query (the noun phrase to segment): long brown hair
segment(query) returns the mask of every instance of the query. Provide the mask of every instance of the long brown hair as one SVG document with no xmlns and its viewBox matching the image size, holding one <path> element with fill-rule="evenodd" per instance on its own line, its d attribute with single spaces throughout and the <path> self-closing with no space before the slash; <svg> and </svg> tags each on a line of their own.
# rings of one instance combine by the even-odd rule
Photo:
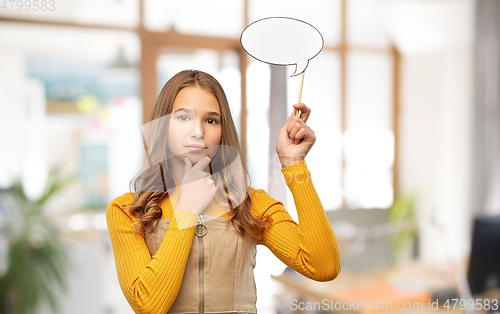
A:
<svg viewBox="0 0 500 314">
<path fill-rule="evenodd" d="M 211 165 L 213 174 L 220 172 L 225 174 L 214 179 L 217 190 L 229 204 L 239 204 L 235 207 L 231 206 L 230 220 L 237 231 L 241 234 L 246 234 L 256 240 L 260 239 L 269 219 L 260 220 L 251 214 L 251 180 L 245 162 L 241 157 L 242 153 L 236 129 L 230 111 L 229 104 L 223 89 L 216 79 L 205 72 L 193 70 L 186 70 L 178 73 L 166 83 L 160 93 L 156 103 L 152 119 L 147 128 L 148 133 L 145 140 L 147 148 L 147 165 L 136 174 L 130 183 L 130 190 L 134 195 L 134 201 L 128 205 L 131 215 L 140 219 L 133 223 L 136 228 L 136 233 L 144 236 L 146 229 L 150 226 L 154 229 L 162 216 L 161 201 L 175 185 L 170 173 L 165 152 L 169 150 L 166 144 L 169 116 L 172 112 L 174 100 L 181 89 L 190 86 L 197 86 L 213 93 L 218 100 L 221 112 L 221 122 L 222 132 L 220 149 L 215 156 L 211 156 Z M 236 167 L 227 167 L 235 161 L 239 165 Z M 163 116 L 165 121 L 161 121 Z M 227 188 L 223 189 L 224 184 Z"/>
</svg>

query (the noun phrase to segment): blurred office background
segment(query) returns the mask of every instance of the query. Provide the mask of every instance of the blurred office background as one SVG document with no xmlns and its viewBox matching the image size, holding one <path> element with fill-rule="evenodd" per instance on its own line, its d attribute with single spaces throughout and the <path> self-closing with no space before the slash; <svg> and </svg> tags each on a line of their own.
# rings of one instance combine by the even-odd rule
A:
<svg viewBox="0 0 500 314">
<path fill-rule="evenodd" d="M 499 2 L 492 0 L 272 0 L 193 0 L 173 1 L 153 0 L 47 1 L 45 10 L 34 11 L 31 1 L 13 1 L 0 8 L 0 218 L 4 225 L 0 241 L 0 275 L 7 273 L 13 232 L 5 225 L 13 219 L 7 208 L 35 202 L 44 196 L 43 215 L 59 228 L 58 237 L 74 268 L 63 275 L 69 286 L 58 293 L 56 301 L 65 313 L 132 313 L 119 287 L 104 214 L 109 201 L 129 191 L 129 182 L 141 165 L 144 152 L 141 140 L 141 126 L 150 120 L 158 93 L 169 78 L 183 69 L 199 69 L 214 75 L 225 88 L 255 188 L 261 188 L 283 203 L 298 223 L 293 197 L 285 184 L 275 150 L 276 136 L 297 101 L 301 76 L 290 77 L 295 67 L 272 66 L 252 59 L 240 46 L 239 35 L 249 23 L 269 16 L 288 16 L 311 23 L 322 33 L 325 43 L 323 51 L 308 63 L 301 100 L 313 110 L 308 122 L 318 139 L 306 160 L 316 188 L 341 243 L 344 270 L 359 271 L 396 262 L 393 238 L 348 242 L 374 226 L 428 218 L 447 229 L 461 261 L 470 255 L 473 219 L 479 216 L 500 214 L 499 43 Z M 270 277 L 280 275 L 286 267 L 267 248 L 259 246 L 255 271 L 259 313 L 277 313 L 282 305 L 277 297 L 286 287 Z M 448 259 L 438 228 L 423 227 L 421 221 L 406 243 L 406 258 L 439 263 Z M 48 305 L 42 303 L 36 313 L 51 313 Z M 41 247 L 36 235 L 31 235 L 30 245 Z M 47 194 L 47 187 L 60 188 L 57 193 Z"/>
</svg>

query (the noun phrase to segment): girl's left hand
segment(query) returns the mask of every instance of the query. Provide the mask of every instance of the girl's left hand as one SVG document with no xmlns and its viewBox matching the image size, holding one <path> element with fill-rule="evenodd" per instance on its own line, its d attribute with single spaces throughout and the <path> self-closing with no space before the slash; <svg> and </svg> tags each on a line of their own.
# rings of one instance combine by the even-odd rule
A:
<svg viewBox="0 0 500 314">
<path fill-rule="evenodd" d="M 305 124 L 310 115 L 311 109 L 302 103 L 294 104 L 295 109 L 288 118 L 285 124 L 279 132 L 276 147 L 277 153 L 283 168 L 304 160 L 307 154 L 314 144 L 316 140 L 315 133 L 310 127 Z M 295 110 L 301 110 L 300 118 L 296 116 Z"/>
</svg>

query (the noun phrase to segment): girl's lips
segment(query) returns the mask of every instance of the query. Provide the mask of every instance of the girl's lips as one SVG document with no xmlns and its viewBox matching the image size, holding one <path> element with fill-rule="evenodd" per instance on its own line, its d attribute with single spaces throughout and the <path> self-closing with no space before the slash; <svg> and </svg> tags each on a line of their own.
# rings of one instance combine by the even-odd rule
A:
<svg viewBox="0 0 500 314">
<path fill-rule="evenodd" d="M 203 147 L 187 146 L 188 149 L 193 152 L 204 152 L 205 150 L 205 148 Z"/>
</svg>

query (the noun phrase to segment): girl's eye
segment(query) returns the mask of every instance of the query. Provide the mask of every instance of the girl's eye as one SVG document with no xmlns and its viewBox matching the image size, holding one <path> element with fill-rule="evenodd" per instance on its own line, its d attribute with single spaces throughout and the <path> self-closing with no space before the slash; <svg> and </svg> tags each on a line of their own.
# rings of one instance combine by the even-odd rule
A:
<svg viewBox="0 0 500 314">
<path fill-rule="evenodd" d="M 189 117 L 184 115 L 182 116 L 180 116 L 176 119 L 179 119 L 181 121 L 188 121 L 189 119 Z M 205 121 L 212 121 L 210 122 L 208 123 L 210 124 L 217 124 L 218 122 L 217 120 L 213 119 L 208 119 Z"/>
</svg>

